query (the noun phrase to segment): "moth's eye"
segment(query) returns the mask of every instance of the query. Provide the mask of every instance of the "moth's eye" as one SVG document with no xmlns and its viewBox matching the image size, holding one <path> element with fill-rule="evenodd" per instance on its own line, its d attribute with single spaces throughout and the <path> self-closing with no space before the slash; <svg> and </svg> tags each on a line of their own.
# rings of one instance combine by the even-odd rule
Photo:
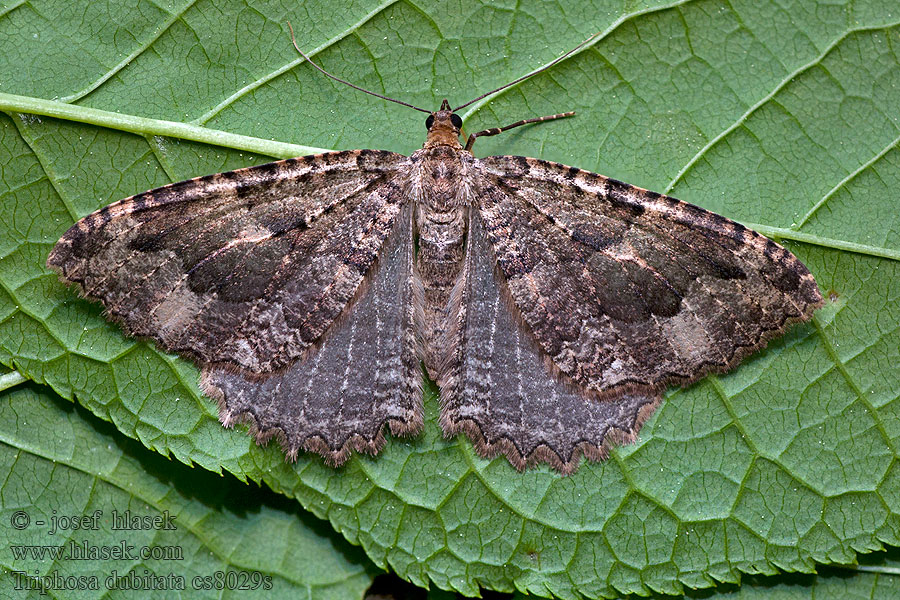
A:
<svg viewBox="0 0 900 600">
<path fill-rule="evenodd" d="M 454 127 L 458 128 L 459 130 L 462 126 L 462 120 L 458 115 L 454 113 L 455 114 L 451 114 L 450 120 Z"/>
<path fill-rule="evenodd" d="M 434 115 L 432 114 L 427 117 L 425 122 L 426 126 L 426 128 L 430 130 L 434 122 Z"/>
</svg>

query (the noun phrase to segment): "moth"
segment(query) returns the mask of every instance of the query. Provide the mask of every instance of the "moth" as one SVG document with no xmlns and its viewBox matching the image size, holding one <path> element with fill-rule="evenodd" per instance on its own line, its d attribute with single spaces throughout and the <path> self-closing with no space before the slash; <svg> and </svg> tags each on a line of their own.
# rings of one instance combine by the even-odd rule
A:
<svg viewBox="0 0 900 600">
<path fill-rule="evenodd" d="M 424 146 L 409 156 L 381 150 L 349 150 L 295 158 L 179 182 L 120 200 L 76 222 L 55 245 L 46 264 L 95 301 L 130 335 L 152 339 L 164 350 L 181 354 L 201 366 L 201 390 L 218 402 L 223 425 L 246 422 L 260 444 L 275 436 L 291 461 L 301 449 L 322 455 L 330 466 L 342 465 L 354 451 L 375 454 L 385 445 L 385 427 L 395 436 L 415 435 L 423 429 L 422 364 L 440 389 L 440 424 L 446 437 L 464 433 L 484 458 L 504 454 L 518 470 L 543 461 L 564 474 L 575 472 L 581 457 L 603 460 L 612 444 L 631 442 L 670 384 L 687 385 L 709 374 L 726 372 L 795 322 L 807 320 L 823 301 L 811 272 L 788 250 L 738 223 L 685 202 L 577 168 L 519 155 L 476 158 L 471 151 L 474 139 L 525 124 L 570 116 L 567 112 L 478 132 L 461 145 L 462 120 L 456 112 L 502 87 L 453 109 L 445 99 L 437 112 L 365 91 L 324 71 L 303 54 L 312 65 L 336 81 L 428 114 Z"/>
</svg>

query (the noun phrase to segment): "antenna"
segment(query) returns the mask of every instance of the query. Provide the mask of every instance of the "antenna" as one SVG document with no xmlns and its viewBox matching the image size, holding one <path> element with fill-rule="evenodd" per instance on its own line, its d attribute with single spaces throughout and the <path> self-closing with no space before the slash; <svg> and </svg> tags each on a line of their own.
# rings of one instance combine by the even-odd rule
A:
<svg viewBox="0 0 900 600">
<path fill-rule="evenodd" d="M 592 35 L 575 47 L 546 65 L 535 70 L 508 83 L 493 90 L 483 94 L 453 109 L 452 112 L 455 112 L 472 104 L 480 100 L 512 86 L 518 83 L 534 76 L 550 68 L 579 50 L 585 46 L 603 32 L 598 31 Z"/>
<path fill-rule="evenodd" d="M 376 93 L 353 84 L 347 81 L 337 77 L 328 72 L 318 65 L 300 49 L 295 39 L 293 29 L 289 21 L 287 24 L 290 31 L 292 43 L 298 53 L 308 62 L 319 71 L 333 80 L 370 95 L 411 108 L 415 110 L 429 114 L 433 112 L 402 101 Z"/>
<path fill-rule="evenodd" d="M 481 95 L 451 110 L 454 113 L 463 108 L 547 70 L 587 45 L 603 32 L 598 31 L 570 50 L 547 64 L 502 86 Z M 298 47 L 291 23 L 287 22 L 290 32 L 292 43 L 297 52 L 308 62 L 319 71 L 333 80 L 370 95 L 411 108 L 415 110 L 433 115 L 432 111 L 415 106 L 409 103 L 379 94 L 363 88 L 340 78 L 328 72 L 317 64 Z M 493 128 L 470 136 L 466 149 L 469 149 L 474 141 L 475 137 L 493 135 L 512 128 L 526 124 L 571 116 L 575 113 L 571 112 L 546 117 L 524 120 L 502 128 Z"/>
</svg>

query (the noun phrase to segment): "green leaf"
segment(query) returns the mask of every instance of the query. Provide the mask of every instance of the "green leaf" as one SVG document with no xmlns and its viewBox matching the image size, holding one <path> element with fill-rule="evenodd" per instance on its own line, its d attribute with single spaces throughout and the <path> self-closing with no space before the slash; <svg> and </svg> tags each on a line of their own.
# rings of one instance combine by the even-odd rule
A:
<svg viewBox="0 0 900 600">
<path fill-rule="evenodd" d="M 328 526 L 298 508 L 296 504 L 265 489 L 168 461 L 118 433 L 113 427 L 41 387 L 33 384 L 0 393 L 0 470 L 4 475 L 0 491 L 0 513 L 5 540 L 2 558 L 4 590 L 37 590 L 52 597 L 72 598 L 101 597 L 111 589 L 143 589 L 142 597 L 234 598 L 250 593 L 259 598 L 361 598 L 376 572 L 364 555 L 333 535 Z"/>
<path fill-rule="evenodd" d="M 318 514 L 381 565 L 416 583 L 475 594 L 479 587 L 565 597 L 681 592 L 778 570 L 811 572 L 818 563 L 851 562 L 861 553 L 900 543 L 900 333 L 900 238 L 894 190 L 900 186 L 900 16 L 883 1 L 777 3 L 753 1 L 597 2 L 588 10 L 582 3 L 360 2 L 339 9 L 321 1 L 288 8 L 276 1 L 76 3 L 58 2 L 0 4 L 0 241 L 0 362 L 80 403 L 141 443 L 185 462 L 263 482 Z M 288 44 L 287 20 L 294 24 L 299 44 L 326 68 L 360 85 L 422 106 L 437 107 L 444 95 L 459 103 L 527 73 L 599 30 L 605 33 L 582 52 L 487 101 L 476 103 L 463 115 L 469 131 L 571 109 L 578 116 L 478 141 L 475 154 L 520 154 L 564 162 L 676 196 L 752 225 L 786 245 L 810 267 L 830 301 L 809 324 L 796 327 L 730 374 L 674 391 L 641 432 L 639 441 L 565 479 L 543 467 L 519 475 L 504 459 L 482 461 L 464 439 L 441 439 L 434 388 L 426 392 L 427 431 L 417 439 L 392 439 L 378 458 L 358 458 L 336 471 L 310 455 L 289 466 L 275 444 L 260 450 L 243 431 L 225 431 L 218 423 L 215 405 L 197 393 L 195 366 L 125 337 L 42 266 L 53 243 L 77 218 L 115 200 L 160 184 L 284 156 L 287 141 L 313 148 L 380 148 L 409 153 L 425 138 L 421 115 L 334 83 L 301 62 Z"/>
<path fill-rule="evenodd" d="M 746 576 L 740 586 L 732 584 L 719 585 L 714 594 L 704 593 L 691 593 L 676 597 L 666 595 L 665 600 L 688 600 L 696 598 L 712 598 L 719 600 L 890 600 L 900 596 L 900 552 L 895 548 L 888 552 L 878 552 L 864 557 L 859 566 L 819 567 L 817 574 L 784 574 L 773 576 Z M 525 600 L 531 597 L 517 593 L 509 596 L 509 600 Z M 651 595 L 654 599 L 663 600 L 663 596 Z"/>
</svg>

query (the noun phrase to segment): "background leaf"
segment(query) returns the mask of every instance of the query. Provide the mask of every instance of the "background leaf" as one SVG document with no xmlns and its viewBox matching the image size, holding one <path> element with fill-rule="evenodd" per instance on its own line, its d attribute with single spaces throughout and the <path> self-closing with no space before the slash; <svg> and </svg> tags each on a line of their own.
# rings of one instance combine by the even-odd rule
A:
<svg viewBox="0 0 900 600">
<path fill-rule="evenodd" d="M 717 593 L 695 592 L 676 597 L 666 596 L 667 600 L 689 600 L 695 598 L 714 598 L 720 600 L 890 600 L 900 595 L 900 586 L 898 553 L 895 549 L 889 552 L 881 552 L 863 557 L 858 571 L 852 567 L 822 567 L 817 574 L 783 574 L 775 576 L 749 576 L 744 578 L 740 586 L 728 584 L 719 586 Z M 508 596 L 509 600 L 526 600 L 527 596 L 518 593 Z"/>
<path fill-rule="evenodd" d="M 0 239 L 0 362 L 80 403 L 146 446 L 206 468 L 260 481 L 297 500 L 363 549 L 375 563 L 417 583 L 475 594 L 479 586 L 566 597 L 680 592 L 739 580 L 741 573 L 811 572 L 818 563 L 842 562 L 900 540 L 900 378 L 895 365 L 900 364 L 900 237 L 895 197 L 900 177 L 900 59 L 900 14 L 885 0 L 794 3 L 739 1 L 513 3 L 368 1 L 341 5 L 255 1 L 79 3 L 0 2 Z M 542 467 L 519 475 L 502 459 L 482 461 L 464 439 L 441 440 L 433 388 L 426 395 L 427 431 L 415 440 L 391 440 L 381 457 L 355 459 L 337 472 L 310 455 L 286 465 L 277 447 L 257 448 L 243 431 L 226 431 L 217 423 L 215 405 L 198 394 L 194 366 L 125 337 L 42 266 L 55 240 L 78 218 L 109 202 L 164 183 L 264 161 L 285 151 L 268 138 L 320 148 L 381 148 L 408 153 L 422 144 L 422 116 L 332 83 L 301 62 L 290 47 L 285 21 L 294 23 L 299 43 L 327 68 L 356 83 L 423 106 L 437 106 L 444 95 L 459 103 L 531 71 L 600 29 L 605 35 L 574 57 L 463 114 L 469 130 L 574 108 L 579 116 L 479 141 L 475 154 L 522 154 L 573 164 L 687 200 L 754 226 L 788 246 L 810 267 L 831 302 L 814 317 L 724 377 L 712 377 L 686 390 L 674 390 L 635 443 L 565 479 Z M 61 121 L 48 106 L 58 98 L 69 111 Z M 176 140 L 164 120 L 187 124 Z M 211 128 L 250 137 L 219 139 Z"/>
<path fill-rule="evenodd" d="M 136 576 L 143 597 L 223 598 L 250 595 L 262 598 L 361 598 L 377 571 L 359 550 L 332 536 L 328 527 L 285 498 L 258 487 L 168 461 L 127 438 L 89 413 L 32 384 L 0 393 L 0 471 L 4 472 L 0 511 L 5 541 L 2 556 L 4 589 L 63 598 L 108 598 L 111 588 Z M 152 527 L 132 526 L 128 516 L 160 520 Z M 81 576 L 88 578 L 73 589 L 53 582 Z M 127 547 L 125 556 L 108 553 L 107 558 L 90 559 L 90 552 L 115 552 Z M 89 517 L 76 530 L 67 517 Z M 63 546 L 63 555 L 54 558 L 49 552 Z M 150 558 L 140 558 L 142 548 L 153 552 Z"/>
</svg>

